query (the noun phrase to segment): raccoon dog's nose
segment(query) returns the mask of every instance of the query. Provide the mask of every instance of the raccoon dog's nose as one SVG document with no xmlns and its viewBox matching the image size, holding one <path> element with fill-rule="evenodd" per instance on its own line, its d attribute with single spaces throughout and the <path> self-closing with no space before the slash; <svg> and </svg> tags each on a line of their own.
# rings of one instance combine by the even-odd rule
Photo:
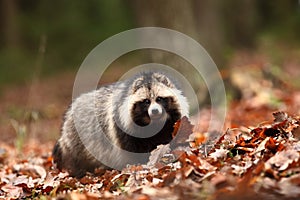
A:
<svg viewBox="0 0 300 200">
<path fill-rule="evenodd" d="M 153 115 L 159 114 L 159 110 L 155 108 L 156 109 L 152 109 L 152 111 L 151 111 Z"/>
<path fill-rule="evenodd" d="M 149 113 L 150 118 L 155 118 L 153 119 L 157 118 L 160 118 L 162 116 L 163 112 L 162 108 L 160 107 L 162 106 L 156 103 L 152 103 L 154 104 L 151 104 L 148 110 L 148 115 Z"/>
</svg>

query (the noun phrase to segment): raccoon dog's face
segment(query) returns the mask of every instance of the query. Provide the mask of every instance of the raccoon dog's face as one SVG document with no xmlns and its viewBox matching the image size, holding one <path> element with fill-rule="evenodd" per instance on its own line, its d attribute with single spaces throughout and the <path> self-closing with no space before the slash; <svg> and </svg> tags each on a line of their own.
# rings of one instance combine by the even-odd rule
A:
<svg viewBox="0 0 300 200">
<path fill-rule="evenodd" d="M 131 105 L 130 112 L 131 117 L 134 123 L 140 126 L 145 126 L 150 124 L 150 123 L 154 124 L 159 123 L 166 122 L 166 120 L 170 120 L 174 123 L 183 116 L 188 114 L 188 107 L 187 102 L 181 91 L 176 88 L 169 78 L 162 74 L 158 73 L 150 73 L 139 76 L 132 84 L 130 104 Z"/>
</svg>

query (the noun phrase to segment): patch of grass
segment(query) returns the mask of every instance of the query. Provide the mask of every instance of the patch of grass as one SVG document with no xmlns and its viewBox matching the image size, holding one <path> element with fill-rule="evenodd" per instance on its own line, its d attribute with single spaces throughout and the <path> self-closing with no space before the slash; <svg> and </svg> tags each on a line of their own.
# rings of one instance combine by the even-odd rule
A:
<svg viewBox="0 0 300 200">
<path fill-rule="evenodd" d="M 15 146 L 18 152 L 21 153 L 22 151 L 22 147 L 23 149 L 25 139 L 27 135 L 27 128 L 25 124 L 20 123 L 17 121 L 13 119 L 10 120 L 11 124 L 13 127 L 16 133 Z"/>
</svg>

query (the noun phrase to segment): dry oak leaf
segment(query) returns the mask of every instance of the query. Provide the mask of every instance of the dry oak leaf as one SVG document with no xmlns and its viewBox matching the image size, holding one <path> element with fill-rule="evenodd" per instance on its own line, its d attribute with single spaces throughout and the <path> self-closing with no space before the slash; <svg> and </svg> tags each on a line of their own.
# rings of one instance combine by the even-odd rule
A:
<svg viewBox="0 0 300 200">
<path fill-rule="evenodd" d="M 299 117 L 292 117 L 287 114 L 287 113 L 280 111 L 278 112 L 274 112 L 273 115 L 275 119 L 274 118 L 275 125 L 274 123 L 273 127 L 276 128 L 278 127 L 279 129 L 282 128 L 285 132 L 289 133 L 295 129 L 299 127 Z"/>
<path fill-rule="evenodd" d="M 221 148 L 222 149 L 215 149 L 215 152 L 213 152 L 208 156 L 212 158 L 213 158 L 214 161 L 216 161 L 220 159 L 224 160 L 225 158 L 226 160 L 227 155 L 229 152 L 229 150 Z"/>
<path fill-rule="evenodd" d="M 205 135 L 205 134 L 198 132 L 194 132 L 196 133 L 191 134 L 189 139 L 191 147 L 195 148 L 199 147 L 206 142 L 207 138 Z"/>
<path fill-rule="evenodd" d="M 10 199 L 16 199 L 20 198 L 23 193 L 23 191 L 22 187 L 15 186 L 10 184 L 8 184 L 1 187 L 2 192 L 3 190 L 6 194 L 7 192 L 7 197 Z"/>
<path fill-rule="evenodd" d="M 189 138 L 189 137 L 193 132 L 194 124 L 193 126 L 185 115 L 183 118 L 177 121 L 174 125 L 174 130 L 172 134 L 173 139 L 172 143 L 177 144 L 186 143 Z"/>
<path fill-rule="evenodd" d="M 299 174 L 286 178 L 282 178 L 278 183 L 278 185 L 280 189 L 280 193 L 287 197 L 294 198 L 299 198 L 300 194 L 300 174 Z"/>
<path fill-rule="evenodd" d="M 280 151 L 278 152 L 265 163 L 265 168 L 266 170 L 271 169 L 275 169 L 279 171 L 282 171 L 287 169 L 290 164 L 294 162 L 298 162 L 300 157 L 299 152 L 293 149 L 285 149 L 287 150 Z"/>
</svg>

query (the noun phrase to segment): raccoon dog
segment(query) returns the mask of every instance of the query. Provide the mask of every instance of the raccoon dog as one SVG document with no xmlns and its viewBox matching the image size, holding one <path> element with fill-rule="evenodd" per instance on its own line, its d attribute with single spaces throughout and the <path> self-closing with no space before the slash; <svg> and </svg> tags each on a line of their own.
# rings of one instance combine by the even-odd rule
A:
<svg viewBox="0 0 300 200">
<path fill-rule="evenodd" d="M 88 171 L 93 173 L 95 168 L 102 168 L 106 169 L 113 168 L 121 169 L 128 164 L 144 163 L 148 160 L 148 156 L 136 156 L 142 153 L 142 155 L 147 155 L 160 144 L 166 144 L 170 142 L 172 138 L 173 124 L 183 116 L 188 116 L 188 104 L 186 98 L 175 82 L 162 73 L 158 72 L 145 72 L 135 76 L 130 79 L 103 86 L 93 91 L 81 95 L 73 101 L 66 113 L 61 131 L 61 137 L 57 142 L 53 150 L 53 155 L 54 161 L 59 169 L 66 169 L 71 176 L 81 177 Z"/>
</svg>

